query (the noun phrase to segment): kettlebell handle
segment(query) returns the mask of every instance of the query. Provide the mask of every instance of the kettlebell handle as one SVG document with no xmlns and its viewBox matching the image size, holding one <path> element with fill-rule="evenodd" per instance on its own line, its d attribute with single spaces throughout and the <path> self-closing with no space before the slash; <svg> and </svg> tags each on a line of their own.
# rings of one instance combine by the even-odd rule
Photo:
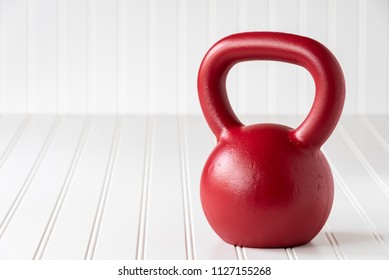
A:
<svg viewBox="0 0 389 280">
<path fill-rule="evenodd" d="M 198 90 L 200 102 L 206 121 L 215 135 L 219 140 L 226 133 L 237 127 L 243 126 L 233 111 L 228 99 L 226 89 L 226 80 L 229 70 L 238 62 L 254 60 L 269 60 L 285 62 L 299 65 L 307 69 L 314 79 L 316 90 L 313 106 L 305 120 L 290 134 L 291 140 L 302 146 L 320 148 L 333 131 L 340 117 L 345 97 L 345 86 L 344 77 L 340 65 L 332 53 L 324 46 L 318 42 L 309 38 L 291 34 L 274 32 L 250 32 L 231 35 L 219 41 L 207 52 L 200 66 L 198 77 Z"/>
</svg>

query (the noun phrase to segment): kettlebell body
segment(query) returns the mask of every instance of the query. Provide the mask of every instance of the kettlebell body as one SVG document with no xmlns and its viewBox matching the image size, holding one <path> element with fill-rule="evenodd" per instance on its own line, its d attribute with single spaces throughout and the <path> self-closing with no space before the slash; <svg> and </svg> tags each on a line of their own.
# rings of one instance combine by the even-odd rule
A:
<svg viewBox="0 0 389 280">
<path fill-rule="evenodd" d="M 330 213 L 334 194 L 333 180 L 330 168 L 320 148 L 332 132 L 340 116 L 344 101 L 345 86 L 342 71 L 334 56 L 321 44 L 311 39 L 291 34 L 270 32 L 252 32 L 232 35 L 223 39 L 214 45 L 205 56 L 199 70 L 198 85 L 200 101 L 205 118 L 217 138 L 217 144 L 205 163 L 201 179 L 200 193 L 203 210 L 209 223 L 214 230 L 224 241 L 238 246 L 268 248 L 273 247 L 290 247 L 305 244 L 314 238 L 323 227 Z M 312 75 L 316 85 L 316 91 L 314 103 L 308 116 L 298 128 L 294 129 L 278 124 L 258 124 L 246 126 L 241 123 L 232 110 L 226 94 L 225 82 L 229 69 L 238 62 L 247 60 L 276 60 L 297 64 L 307 68 Z"/>
</svg>

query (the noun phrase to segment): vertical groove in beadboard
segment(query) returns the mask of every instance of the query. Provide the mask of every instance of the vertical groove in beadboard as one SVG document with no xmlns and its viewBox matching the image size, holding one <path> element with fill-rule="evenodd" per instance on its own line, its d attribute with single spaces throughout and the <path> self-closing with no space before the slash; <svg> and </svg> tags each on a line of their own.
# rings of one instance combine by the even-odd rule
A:
<svg viewBox="0 0 389 280">
<path fill-rule="evenodd" d="M 27 113 L 31 113 L 35 112 L 36 108 L 35 104 L 36 100 L 36 89 L 35 85 L 36 79 L 36 20 L 36 0 L 26 1 L 26 37 L 27 35 L 26 42 L 26 95 L 25 100 L 26 104 L 25 111 Z"/>
<path fill-rule="evenodd" d="M 37 247 L 33 256 L 34 260 L 38 259 L 42 259 L 52 233 L 56 223 L 66 197 L 68 192 L 76 170 L 79 162 L 79 160 L 85 145 L 92 121 L 91 117 L 87 117 L 83 125 L 82 131 L 77 144 L 77 147 L 74 153 L 68 170 L 63 184 L 59 193 L 51 214 Z"/>
<path fill-rule="evenodd" d="M 377 243 L 389 257 L 389 249 L 382 238 L 374 224 L 371 220 L 358 201 L 352 193 L 350 189 L 344 181 L 343 179 L 329 157 L 327 156 L 325 150 L 323 152 L 327 159 L 332 171 L 334 178 L 335 183 L 338 185 L 352 206 L 356 211 L 360 217 L 367 227 L 371 235 Z M 339 123 L 339 131 L 344 130 Z M 349 145 L 350 143 L 345 139 L 346 143 Z"/>
<path fill-rule="evenodd" d="M 189 183 L 189 178 L 188 149 L 186 134 L 187 136 L 186 127 L 185 117 L 186 116 L 182 115 L 177 117 L 179 144 L 180 163 L 181 171 L 181 179 L 182 191 L 183 207 L 184 217 L 185 233 L 186 255 L 187 260 L 195 260 L 194 240 L 193 223 L 193 219 L 191 203 Z"/>
<path fill-rule="evenodd" d="M 123 115 L 126 113 L 126 84 L 127 86 L 126 79 L 126 38 L 127 40 L 126 33 L 126 0 L 118 0 L 117 11 L 117 23 L 118 33 L 117 38 L 118 42 L 117 43 L 118 47 L 117 58 L 117 63 L 118 69 L 117 71 L 118 75 L 117 80 L 118 86 L 117 84 L 118 91 L 117 106 L 116 104 L 118 114 Z"/>
<path fill-rule="evenodd" d="M 276 114 L 276 84 L 277 80 L 276 73 L 276 66 L 275 62 L 268 62 L 268 93 L 267 91 L 268 96 L 267 101 L 268 101 L 267 112 L 266 111 L 267 116 Z M 276 30 L 277 12 L 277 1 L 268 0 L 268 10 L 269 8 L 268 15 L 269 13 L 268 20 L 268 28 L 271 32 Z"/>
<path fill-rule="evenodd" d="M 65 79 L 64 74 L 65 76 L 65 37 L 65 9 L 64 0 L 57 0 L 57 42 L 56 40 L 57 48 L 57 76 L 56 91 L 57 89 L 56 96 L 56 108 L 55 113 L 66 113 L 65 109 L 63 108 L 64 104 L 64 84 Z"/>
<path fill-rule="evenodd" d="M 328 44 L 330 48 L 333 52 L 336 52 L 336 4 L 336 0 L 328 0 L 328 32 L 327 37 Z"/>
<path fill-rule="evenodd" d="M 112 173 L 115 166 L 117 151 L 122 132 L 124 117 L 122 116 L 117 117 L 110 149 L 109 154 L 106 170 L 102 186 L 94 220 L 90 236 L 84 258 L 86 260 L 92 260 L 94 257 L 97 243 L 99 236 L 100 231 L 105 209 L 107 198 L 108 197 L 111 184 Z"/>
<path fill-rule="evenodd" d="M 96 113 L 96 52 L 96 0 L 87 0 L 87 106 L 86 111 L 87 115 Z"/>
<path fill-rule="evenodd" d="M 187 38 L 186 33 L 186 22 L 187 4 L 186 0 L 178 0 L 177 3 L 178 7 L 177 12 L 178 10 L 177 41 L 177 114 L 182 115 L 180 114 L 185 114 L 186 110 L 186 96 L 187 92 L 185 91 L 186 87 L 186 75 L 187 77 L 186 68 L 186 42 Z"/>
<path fill-rule="evenodd" d="M 32 75 L 31 74 L 31 65 L 30 60 L 31 54 L 30 29 L 32 25 L 30 21 L 32 17 L 29 12 L 35 10 L 28 7 L 34 3 L 34 0 L 30 1 L 26 0 L 26 74 L 26 98 L 25 96 L 26 102 L 26 106 L 25 110 L 27 114 L 31 112 L 28 111 L 30 110 L 29 105 L 30 94 L 32 93 L 30 89 L 31 87 L 31 82 L 30 80 Z"/>
<path fill-rule="evenodd" d="M 19 190 L 16 196 L 6 214 L 0 224 L 0 239 L 1 239 L 19 206 L 23 199 L 25 194 L 29 190 L 30 184 L 34 178 L 37 171 L 41 163 L 44 158 L 49 147 L 58 129 L 61 119 L 60 117 L 56 117 L 53 122 L 37 156 L 25 180 Z"/>
<path fill-rule="evenodd" d="M 146 245 L 147 229 L 147 220 L 149 205 L 150 173 L 151 175 L 151 165 L 153 149 L 154 135 L 154 117 L 149 115 L 147 119 L 146 128 L 146 146 L 145 153 L 144 170 L 142 188 L 141 204 L 140 208 L 138 228 L 138 233 L 135 260 L 144 260 L 145 258 Z"/>
<path fill-rule="evenodd" d="M 246 32 L 247 30 L 247 0 L 240 0 L 242 1 L 237 1 L 237 14 L 238 28 L 238 32 Z"/>
<path fill-rule="evenodd" d="M 237 112 L 243 116 L 247 114 L 247 78 L 246 80 L 247 72 L 247 64 L 241 64 L 237 70 L 238 70 L 237 86 L 238 88 Z M 247 32 L 247 0 L 237 1 L 238 23 L 238 32 Z"/>
<path fill-rule="evenodd" d="M 208 48 L 214 43 L 216 34 L 216 15 L 217 5 L 216 0 L 208 0 L 208 9 L 207 13 L 208 29 Z"/>
<path fill-rule="evenodd" d="M 0 113 L 4 112 L 5 90 L 5 85 L 6 77 L 5 79 L 6 69 L 6 0 L 2 0 L 0 6 L 1 4 L 0 19 L 0 62 L 1 60 L 0 67 Z"/>
<path fill-rule="evenodd" d="M 307 0 L 299 0 L 298 3 L 299 7 L 298 8 L 298 12 L 299 16 L 298 21 L 298 25 L 299 33 L 302 35 L 306 35 L 307 33 Z"/>
<path fill-rule="evenodd" d="M 387 84 L 387 89 L 386 93 L 387 101 L 386 107 L 387 105 L 386 112 L 387 117 L 389 114 L 389 4 L 387 0 L 386 5 L 386 20 L 387 18 L 386 27 L 386 34 L 387 38 L 386 42 L 387 58 L 386 62 L 387 64 L 386 70 L 386 74 L 387 80 L 386 78 Z"/>
<path fill-rule="evenodd" d="M 327 240 L 331 246 L 335 254 L 338 258 L 340 260 L 345 260 L 347 259 L 345 255 L 339 246 L 339 244 L 331 229 L 328 224 L 325 224 L 324 229 L 326 229 L 326 232 L 325 230 L 324 234 Z"/>
<path fill-rule="evenodd" d="M 269 31 L 275 31 L 277 27 L 277 0 L 268 0 L 268 27 Z"/>
<path fill-rule="evenodd" d="M 357 73 L 358 77 L 357 84 L 357 113 L 362 114 L 366 113 L 366 99 L 365 101 L 366 93 L 366 0 L 359 0 L 358 3 L 358 42 L 357 51 L 358 55 L 357 62 Z"/>
<path fill-rule="evenodd" d="M 298 259 L 294 249 L 292 248 L 285 248 L 285 250 L 289 260 L 296 260 Z"/>
<path fill-rule="evenodd" d="M 156 64 L 157 53 L 156 30 L 156 0 L 148 0 L 147 5 L 147 34 L 148 32 L 147 41 L 147 96 L 146 100 L 147 106 L 147 115 L 152 115 L 156 113 L 156 78 L 157 73 Z"/>
<path fill-rule="evenodd" d="M 239 260 L 243 260 L 245 259 L 244 255 L 243 248 L 239 246 L 234 246 L 237 259 Z"/>
<path fill-rule="evenodd" d="M 242 252 L 243 258 L 244 260 L 248 260 L 247 253 L 245 247 L 242 247 Z"/>
<path fill-rule="evenodd" d="M 307 96 L 306 87 L 306 78 L 304 70 L 302 67 L 298 67 L 297 77 L 298 81 L 297 82 L 297 94 L 298 98 L 297 109 L 297 114 L 301 115 L 305 113 L 306 103 L 306 94 Z M 299 5 L 298 14 L 299 12 L 298 23 L 299 33 L 305 36 L 307 33 L 307 0 L 299 0 L 298 5 Z"/>
</svg>

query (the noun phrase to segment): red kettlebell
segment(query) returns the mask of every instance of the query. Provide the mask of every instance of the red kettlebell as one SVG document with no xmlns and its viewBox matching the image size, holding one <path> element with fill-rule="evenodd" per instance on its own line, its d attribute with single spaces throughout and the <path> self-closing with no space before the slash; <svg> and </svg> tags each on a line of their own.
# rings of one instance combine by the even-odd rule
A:
<svg viewBox="0 0 389 280">
<path fill-rule="evenodd" d="M 202 173 L 200 190 L 202 206 L 207 220 L 216 233 L 225 241 L 238 246 L 267 248 L 274 247 L 290 247 L 304 244 L 312 240 L 323 227 L 329 215 L 333 203 L 334 189 L 333 177 L 328 163 L 320 148 L 333 131 L 340 117 L 345 97 L 345 84 L 341 67 L 332 53 L 324 46 L 313 39 L 291 34 L 271 32 L 251 32 L 231 35 L 219 41 L 208 51 L 201 64 L 198 76 L 198 90 L 200 102 L 206 121 L 217 138 L 217 144 L 207 160 Z M 242 124 L 234 113 L 228 100 L 226 89 L 226 77 L 232 66 L 239 62 L 250 60 L 270 60 L 286 62 L 299 65 L 306 68 L 314 78 L 316 92 L 312 108 L 303 123 L 295 129 L 277 124 L 258 124 L 246 126 Z"/>
</svg>

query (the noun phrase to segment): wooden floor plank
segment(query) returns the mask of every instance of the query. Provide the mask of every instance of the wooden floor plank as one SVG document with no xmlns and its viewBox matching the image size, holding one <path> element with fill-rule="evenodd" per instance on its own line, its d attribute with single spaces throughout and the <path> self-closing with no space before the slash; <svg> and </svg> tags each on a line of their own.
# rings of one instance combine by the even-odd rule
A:
<svg viewBox="0 0 389 280">
<path fill-rule="evenodd" d="M 186 259 L 187 257 L 183 208 L 182 181 L 180 164 L 178 126 L 176 117 L 155 117 L 154 122 L 154 131 L 152 141 L 151 163 L 148 181 L 148 201 L 146 217 L 146 224 L 144 258 L 153 260 L 160 259 Z"/>
<path fill-rule="evenodd" d="M 62 186 L 81 132 L 83 121 L 86 117 L 66 117 L 61 122 L 57 132 L 47 152 L 47 153 L 30 185 L 29 189 L 19 207 L 5 233 L 0 240 L 0 257 L 10 259 L 32 259 L 38 246 Z"/>
<path fill-rule="evenodd" d="M 116 161 L 114 164 L 110 189 L 107 200 L 103 218 L 94 256 L 94 259 L 136 259 L 136 253 L 139 228 L 140 208 L 144 174 L 144 166 L 146 142 L 146 117 L 125 117 L 122 131 L 117 152 Z"/>
<path fill-rule="evenodd" d="M 22 136 L 16 144 L 11 154 L 10 154 L 0 170 L 0 235 L 4 234 L 8 221 L 8 217 L 11 213 L 13 207 L 20 196 L 26 187 L 26 182 L 37 158 L 41 151 L 47 135 L 49 132 L 54 120 L 54 117 L 48 117 L 36 116 L 31 119 Z"/>
<path fill-rule="evenodd" d="M 69 190 L 60 211 L 42 256 L 43 259 L 82 259 L 86 258 L 89 243 L 103 186 L 105 173 L 109 156 L 110 149 L 114 132 L 116 117 L 98 116 L 94 119 L 82 154 L 77 169 L 74 174 Z"/>
</svg>

